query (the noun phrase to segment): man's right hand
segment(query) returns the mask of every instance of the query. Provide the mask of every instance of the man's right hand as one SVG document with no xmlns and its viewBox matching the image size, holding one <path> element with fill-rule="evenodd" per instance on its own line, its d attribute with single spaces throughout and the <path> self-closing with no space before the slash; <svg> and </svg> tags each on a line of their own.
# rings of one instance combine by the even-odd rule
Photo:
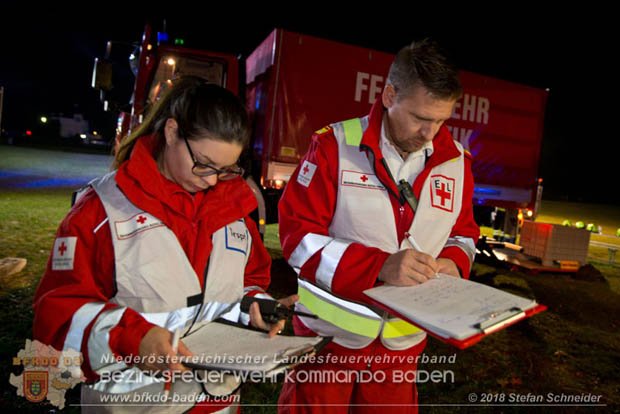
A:
<svg viewBox="0 0 620 414">
<path fill-rule="evenodd" d="M 431 256 L 421 252 L 411 249 L 406 249 L 393 254 L 386 260 L 378 276 L 378 280 L 396 286 L 411 286 L 426 282 L 428 280 L 434 278 L 438 268 L 436 260 Z"/>
</svg>

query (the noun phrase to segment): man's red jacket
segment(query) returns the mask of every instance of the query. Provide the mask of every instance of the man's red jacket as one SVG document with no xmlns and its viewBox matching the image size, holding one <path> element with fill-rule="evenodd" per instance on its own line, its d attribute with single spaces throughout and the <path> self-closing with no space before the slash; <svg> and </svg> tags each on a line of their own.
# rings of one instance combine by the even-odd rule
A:
<svg viewBox="0 0 620 414">
<path fill-rule="evenodd" d="M 312 178 L 312 191 L 297 182 L 300 166 L 291 177 L 279 205 L 279 229 L 284 257 L 288 260 L 305 235 L 309 233 L 328 235 L 337 200 L 339 162 L 338 145 L 332 128 L 326 128 L 313 135 L 309 150 L 298 166 L 303 165 L 306 160 L 317 166 Z M 366 246 L 363 240 L 355 240 L 344 253 L 336 269 L 332 282 L 332 292 L 345 298 L 360 301 L 367 301 L 362 291 L 374 287 L 380 270 L 390 254 L 377 248 Z M 380 135 L 383 116 L 383 107 L 379 99 L 371 109 L 368 128 L 364 133 L 360 147 L 374 153 L 376 172 L 382 183 L 391 183 L 390 198 L 398 232 L 398 242 L 402 242 L 405 232 L 410 228 L 414 214 L 408 206 L 404 206 L 391 194 L 399 194 L 396 185 L 389 177 L 381 161 L 383 157 L 380 148 Z M 449 237 L 460 236 L 470 238 L 476 241 L 479 235 L 479 228 L 473 218 L 472 200 L 474 185 L 471 169 L 471 157 L 466 151 L 462 208 Z M 433 167 L 461 155 L 446 127 L 442 126 L 433 141 L 434 151 L 412 186 L 414 193 L 419 199 L 423 184 Z M 452 259 L 460 270 L 463 277 L 468 278 L 471 264 L 468 256 L 459 247 L 445 247 L 437 257 Z M 300 268 L 300 276 L 315 283 L 315 274 L 320 262 L 322 250 L 321 248 Z M 377 227 L 378 232 L 388 230 Z"/>
</svg>

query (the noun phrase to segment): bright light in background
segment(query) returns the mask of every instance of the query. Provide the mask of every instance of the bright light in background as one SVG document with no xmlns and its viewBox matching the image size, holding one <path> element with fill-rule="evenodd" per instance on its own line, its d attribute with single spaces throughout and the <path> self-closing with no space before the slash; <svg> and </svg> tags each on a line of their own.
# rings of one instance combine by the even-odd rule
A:
<svg viewBox="0 0 620 414">
<path fill-rule="evenodd" d="M 86 134 L 80 134 L 80 138 L 82 139 L 86 139 L 87 135 L 86 137 Z"/>
<path fill-rule="evenodd" d="M 167 61 L 168 65 L 172 66 L 175 65 L 176 62 L 175 61 L 173 58 L 169 58 Z"/>
<path fill-rule="evenodd" d="M 44 116 L 40 118 L 41 122 L 45 124 L 45 122 L 46 124 L 48 120 L 46 116 L 45 118 Z"/>
<path fill-rule="evenodd" d="M 527 215 L 528 217 L 532 217 L 533 216 L 533 212 L 531 210 L 527 210 Z"/>
<path fill-rule="evenodd" d="M 93 131 L 93 135 L 97 135 L 97 131 Z"/>
</svg>

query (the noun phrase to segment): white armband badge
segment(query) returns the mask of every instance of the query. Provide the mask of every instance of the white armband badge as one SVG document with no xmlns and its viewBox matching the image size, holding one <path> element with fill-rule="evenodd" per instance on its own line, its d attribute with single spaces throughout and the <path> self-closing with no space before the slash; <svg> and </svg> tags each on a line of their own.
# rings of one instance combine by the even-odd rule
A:
<svg viewBox="0 0 620 414">
<path fill-rule="evenodd" d="M 52 270 L 73 270 L 75 253 L 75 249 L 77 241 L 77 237 L 60 237 L 55 240 L 53 249 L 52 260 Z"/>
<path fill-rule="evenodd" d="M 308 187 L 312 179 L 317 167 L 316 165 L 308 161 L 304 161 L 302 166 L 297 177 L 297 182 L 306 187 Z"/>
</svg>

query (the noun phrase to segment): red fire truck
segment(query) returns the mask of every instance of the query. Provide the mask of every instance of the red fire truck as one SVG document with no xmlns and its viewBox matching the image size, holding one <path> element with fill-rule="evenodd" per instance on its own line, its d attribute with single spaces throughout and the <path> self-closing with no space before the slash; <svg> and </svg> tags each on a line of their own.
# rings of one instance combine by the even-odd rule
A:
<svg viewBox="0 0 620 414">
<path fill-rule="evenodd" d="M 312 132 L 332 123 L 367 114 L 373 102 L 380 96 L 393 55 L 386 53 L 300 34 L 276 28 L 245 61 L 245 100 L 254 127 L 248 162 L 251 166 L 249 180 L 259 201 L 261 223 L 277 220 L 276 201 L 298 163 L 307 150 Z M 476 205 L 502 209 L 513 213 L 506 214 L 506 231 L 514 234 L 517 211 L 535 212 L 541 191 L 538 169 L 542 137 L 544 114 L 548 91 L 461 70 L 460 75 L 465 94 L 456 104 L 452 117 L 447 124 L 455 139 L 472 153 Z M 145 109 L 153 102 L 172 77 L 187 73 L 202 76 L 235 92 L 240 88 L 237 79 L 239 62 L 234 56 L 153 43 L 148 25 L 141 46 L 131 114 L 121 114 L 117 138 L 121 139 L 134 124 L 140 121 Z"/>
</svg>

